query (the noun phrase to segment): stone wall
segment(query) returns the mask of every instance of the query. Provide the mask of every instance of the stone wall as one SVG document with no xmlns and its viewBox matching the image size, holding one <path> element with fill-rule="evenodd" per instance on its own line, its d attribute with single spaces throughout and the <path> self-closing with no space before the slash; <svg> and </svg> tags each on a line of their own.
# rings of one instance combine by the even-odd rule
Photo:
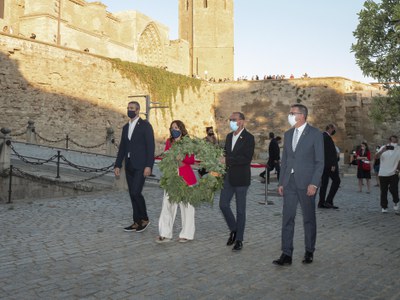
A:
<svg viewBox="0 0 400 300">
<path fill-rule="evenodd" d="M 71 50 L 67 50 L 36 41 L 12 37 L 0 34 L 0 108 L 1 113 L 0 127 L 9 127 L 14 133 L 21 132 L 27 125 L 28 120 L 34 120 L 37 132 L 49 139 L 63 138 L 67 134 L 82 145 L 96 145 L 105 140 L 107 126 L 115 129 L 117 141 L 120 139 L 120 130 L 127 121 L 126 112 L 127 103 L 131 100 L 128 96 L 148 94 L 146 84 L 125 78 L 118 70 L 114 70 L 110 61 L 94 55 Z M 156 152 L 161 152 L 165 140 L 168 136 L 168 129 L 173 117 L 183 120 L 187 125 L 189 132 L 195 136 L 204 136 L 204 126 L 215 126 L 212 107 L 214 102 L 214 94 L 205 82 L 197 92 L 189 88 L 182 96 L 178 91 L 176 98 L 172 101 L 173 106 L 167 109 L 151 110 L 150 121 L 153 125 L 158 146 Z M 146 111 L 144 99 L 139 98 L 142 105 L 142 112 Z"/>
<path fill-rule="evenodd" d="M 34 120 L 38 132 L 50 139 L 64 138 L 67 133 L 75 140 L 84 145 L 95 145 L 104 142 L 107 128 L 114 127 L 118 141 L 122 126 L 127 122 L 126 105 L 132 95 L 149 94 L 146 83 L 128 79 L 117 70 L 113 69 L 109 60 L 92 54 L 60 48 L 36 41 L 0 34 L 0 127 L 9 127 L 15 133 L 21 132 L 27 125 L 29 119 Z M 187 125 L 189 133 L 193 136 L 204 137 L 206 126 L 214 126 L 221 144 L 229 130 L 228 119 L 232 111 L 243 111 L 247 117 L 247 127 L 256 137 L 256 158 L 264 158 L 268 143 L 268 132 L 272 131 L 281 136 L 288 129 L 287 116 L 291 104 L 298 102 L 308 105 L 310 112 L 309 122 L 322 130 L 331 122 L 337 124 L 338 130 L 335 140 L 343 152 L 350 151 L 365 138 L 373 147 L 384 142 L 389 134 L 398 133 L 400 127 L 395 124 L 375 125 L 368 115 L 371 97 L 384 92 L 379 87 L 352 81 L 344 78 L 333 77 L 286 80 L 246 81 L 213 84 L 203 81 L 199 90 L 186 89 L 182 96 L 179 91 L 168 109 L 151 110 L 150 121 L 154 128 L 157 144 L 157 154 L 162 151 L 164 142 L 168 135 L 169 124 L 174 119 L 180 119 Z M 144 103 L 141 99 L 142 107 L 144 112 Z M 151 99 L 157 101 L 167 99 Z"/>
<path fill-rule="evenodd" d="M 247 116 L 247 128 L 256 135 L 256 158 L 262 158 L 258 155 L 264 152 L 268 145 L 268 133 L 272 132 L 283 137 L 283 133 L 289 128 L 287 118 L 291 103 L 301 103 L 309 107 L 309 122 L 323 131 L 330 122 L 336 124 L 338 128 L 337 134 L 334 138 L 339 148 L 345 153 L 350 151 L 363 140 L 367 140 L 371 145 L 382 144 L 388 134 L 398 132 L 399 127 L 392 127 L 389 131 L 386 124 L 377 127 L 368 116 L 369 107 L 371 103 L 371 97 L 385 93 L 379 87 L 361 83 L 338 77 L 330 78 L 317 78 L 282 80 L 246 81 L 218 84 L 213 85 L 216 95 L 216 120 L 220 135 L 224 136 L 229 130 L 227 120 L 229 116 L 229 111 L 242 111 Z"/>
</svg>

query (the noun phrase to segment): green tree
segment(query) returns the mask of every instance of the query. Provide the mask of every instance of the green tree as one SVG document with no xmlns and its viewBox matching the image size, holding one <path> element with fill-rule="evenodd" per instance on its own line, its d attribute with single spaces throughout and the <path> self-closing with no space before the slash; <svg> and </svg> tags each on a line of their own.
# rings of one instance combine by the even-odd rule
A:
<svg viewBox="0 0 400 300">
<path fill-rule="evenodd" d="M 359 13 L 359 24 L 353 34 L 357 41 L 356 43 L 352 45 L 351 50 L 355 53 L 356 61 L 365 76 L 369 76 L 384 84 L 388 92 L 387 97 L 383 97 L 375 98 L 372 107 L 371 113 L 375 120 L 379 121 L 383 121 L 384 119 L 399 120 L 400 102 L 400 88 L 399 84 L 400 78 L 400 0 L 382 0 L 377 3 L 371 0 L 367 0 L 364 4 L 363 8 Z"/>
</svg>

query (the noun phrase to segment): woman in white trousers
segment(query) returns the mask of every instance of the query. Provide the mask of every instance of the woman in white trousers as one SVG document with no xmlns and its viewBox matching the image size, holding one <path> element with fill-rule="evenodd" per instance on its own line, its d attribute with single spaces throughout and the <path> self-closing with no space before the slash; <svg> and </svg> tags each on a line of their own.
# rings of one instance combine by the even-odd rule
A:
<svg viewBox="0 0 400 300">
<path fill-rule="evenodd" d="M 170 203 L 168 194 L 165 190 L 163 200 L 162 209 L 159 220 L 159 233 L 160 235 L 157 240 L 159 242 L 166 242 L 171 240 L 173 236 L 173 226 L 175 219 L 177 211 L 178 205 L 177 203 Z M 181 214 L 182 229 L 179 235 L 179 242 L 186 242 L 194 239 L 195 227 L 195 208 L 189 204 L 179 203 Z"/>
<path fill-rule="evenodd" d="M 173 236 L 173 226 L 177 212 L 178 204 L 170 202 L 168 193 L 164 190 L 164 194 L 162 208 L 159 220 L 159 235 L 156 240 L 157 243 L 163 243 L 171 241 Z M 183 243 L 194 239 L 195 227 L 195 208 L 189 204 L 179 203 L 181 213 L 182 229 L 179 235 L 178 241 Z M 188 134 L 186 129 L 184 123 L 178 120 L 174 120 L 170 126 L 170 138 L 166 142 L 165 151 L 167 151 L 171 148 L 172 144 Z M 188 156 L 187 154 L 185 158 L 182 162 L 182 164 L 191 165 L 195 163 L 194 155 Z"/>
</svg>

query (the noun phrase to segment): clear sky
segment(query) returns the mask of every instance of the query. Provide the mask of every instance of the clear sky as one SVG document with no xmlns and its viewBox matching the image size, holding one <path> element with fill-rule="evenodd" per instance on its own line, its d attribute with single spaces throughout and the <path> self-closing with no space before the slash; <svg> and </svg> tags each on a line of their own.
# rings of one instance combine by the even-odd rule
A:
<svg viewBox="0 0 400 300">
<path fill-rule="evenodd" d="M 235 77 L 259 75 L 258 76 L 283 74 L 288 77 L 292 72 L 296 78 L 307 72 L 311 77 L 339 76 L 363 82 L 373 82 L 373 79 L 364 77 L 361 70 L 356 64 L 354 54 L 350 52 L 351 45 L 355 40 L 352 34 L 358 24 L 358 13 L 363 7 L 364 0 L 235 0 L 234 4 L 235 32 Z M 178 0 L 102 0 L 110 13 L 127 10 L 136 10 L 145 14 L 169 27 L 171 40 L 178 38 Z"/>
</svg>

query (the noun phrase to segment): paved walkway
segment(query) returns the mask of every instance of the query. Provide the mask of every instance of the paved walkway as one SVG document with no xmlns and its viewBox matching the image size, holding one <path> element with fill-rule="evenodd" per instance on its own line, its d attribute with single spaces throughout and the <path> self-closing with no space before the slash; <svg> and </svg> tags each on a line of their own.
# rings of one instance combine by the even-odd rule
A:
<svg viewBox="0 0 400 300">
<path fill-rule="evenodd" d="M 59 199 L 15 201 L 11 204 L 0 203 L 0 299 L 400 299 L 399 275 L 400 271 L 400 248 L 399 231 L 400 217 L 393 212 L 392 205 L 388 214 L 381 214 L 378 199 L 378 188 L 374 187 L 371 194 L 357 193 L 355 175 L 344 177 L 335 202 L 340 210 L 317 210 L 318 234 L 314 263 L 306 266 L 301 263 L 304 250 L 301 214 L 297 218 L 293 264 L 283 268 L 272 265 L 271 261 L 280 255 L 281 197 L 269 197 L 275 205 L 261 205 L 257 202 L 264 200 L 263 186 L 255 175 L 248 197 L 248 208 L 244 247 L 240 253 L 234 253 L 225 244 L 229 233 L 218 207 L 218 195 L 213 206 L 203 206 L 196 210 L 196 240 L 185 244 L 174 242 L 158 245 L 154 241 L 158 233 L 157 224 L 160 212 L 163 191 L 154 184 L 146 186 L 144 192 L 151 221 L 150 227 L 144 233 L 125 233 L 122 228 L 130 224 L 131 210 L 128 194 L 122 191 Z M 175 240 L 179 234 L 180 220 L 178 212 L 175 228 Z"/>
</svg>

